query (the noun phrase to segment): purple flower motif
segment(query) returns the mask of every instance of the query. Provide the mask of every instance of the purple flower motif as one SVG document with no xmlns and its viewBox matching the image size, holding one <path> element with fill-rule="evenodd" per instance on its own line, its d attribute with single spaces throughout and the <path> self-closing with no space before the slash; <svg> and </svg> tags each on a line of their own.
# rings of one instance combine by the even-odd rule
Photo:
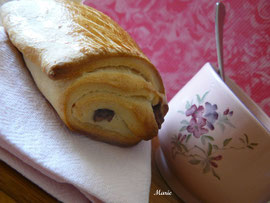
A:
<svg viewBox="0 0 270 203">
<path fill-rule="evenodd" d="M 195 104 L 191 106 L 186 112 L 186 116 L 192 116 L 192 118 L 202 118 L 203 113 L 204 111 L 204 107 L 202 106 L 197 107 Z"/>
<path fill-rule="evenodd" d="M 186 135 L 181 135 L 183 134 L 179 133 L 177 139 L 181 144 L 185 139 L 186 137 Z"/>
<path fill-rule="evenodd" d="M 205 108 L 206 110 L 204 116 L 205 117 L 207 121 L 206 123 L 207 127 L 211 130 L 214 130 L 214 124 L 215 122 L 218 118 L 218 113 L 216 112 L 217 108 L 217 105 L 216 104 L 212 105 L 211 103 L 207 102 L 205 104 Z"/>
<path fill-rule="evenodd" d="M 221 156 L 223 155 L 219 155 L 215 157 L 210 158 L 213 160 L 217 161 L 222 160 L 223 157 Z"/>
<path fill-rule="evenodd" d="M 218 166 L 216 162 L 213 161 L 218 161 L 222 160 L 223 156 L 222 158 L 222 155 L 219 155 L 215 157 L 211 157 L 211 159 L 210 163 L 213 167 L 217 168 Z"/>
<path fill-rule="evenodd" d="M 193 134 L 195 138 L 200 138 L 200 136 L 207 133 L 209 131 L 205 128 L 203 128 L 206 124 L 206 119 L 204 118 L 198 118 L 198 122 L 195 118 L 192 118 L 190 121 L 189 126 L 187 126 L 187 130 L 188 132 Z"/>
<path fill-rule="evenodd" d="M 229 111 L 231 110 L 228 108 L 223 112 L 224 115 L 228 115 L 232 116 L 233 115 L 233 111 Z"/>
</svg>

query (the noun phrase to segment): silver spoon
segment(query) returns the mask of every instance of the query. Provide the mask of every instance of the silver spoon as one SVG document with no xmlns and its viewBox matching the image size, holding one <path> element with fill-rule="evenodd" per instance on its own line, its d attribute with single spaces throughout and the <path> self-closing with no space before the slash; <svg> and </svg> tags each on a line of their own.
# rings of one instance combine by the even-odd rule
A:
<svg viewBox="0 0 270 203">
<path fill-rule="evenodd" d="M 223 63 L 223 28 L 225 16 L 225 7 L 223 3 L 221 2 L 217 2 L 216 5 L 216 10 L 215 25 L 215 29 L 216 43 L 218 62 L 219 72 L 221 77 L 223 81 L 225 81 Z"/>
</svg>

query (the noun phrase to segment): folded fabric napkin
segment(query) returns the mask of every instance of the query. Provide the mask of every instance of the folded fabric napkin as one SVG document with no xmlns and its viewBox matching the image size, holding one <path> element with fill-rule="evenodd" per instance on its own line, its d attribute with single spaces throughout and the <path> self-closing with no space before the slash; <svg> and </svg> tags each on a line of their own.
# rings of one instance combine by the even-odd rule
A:
<svg viewBox="0 0 270 203">
<path fill-rule="evenodd" d="M 123 148 L 92 140 L 78 133 L 71 132 L 62 122 L 52 107 L 41 94 L 36 87 L 30 74 L 24 64 L 20 53 L 13 47 L 6 34 L 3 27 L 0 27 L 0 158 L 46 191 L 54 196 L 61 201 L 66 202 L 87 202 L 92 201 L 141 203 L 148 202 L 151 176 L 151 146 L 150 141 L 143 141 L 134 147 L 128 148 Z"/>
</svg>

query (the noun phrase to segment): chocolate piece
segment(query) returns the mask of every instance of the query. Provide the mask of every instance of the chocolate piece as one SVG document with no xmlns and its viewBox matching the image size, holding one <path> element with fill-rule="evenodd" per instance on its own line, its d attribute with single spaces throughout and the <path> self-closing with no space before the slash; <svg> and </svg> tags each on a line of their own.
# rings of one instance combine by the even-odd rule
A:
<svg viewBox="0 0 270 203">
<path fill-rule="evenodd" d="M 158 105 L 153 106 L 153 110 L 157 124 L 158 124 L 159 129 L 161 128 L 161 124 L 164 122 L 164 117 L 165 116 L 162 116 L 166 114 L 168 110 L 168 106 L 167 105 L 163 105 L 161 109 L 161 104 L 156 104 Z"/>
<path fill-rule="evenodd" d="M 114 112 L 114 111 L 107 109 L 99 109 L 97 110 L 96 110 L 94 114 L 94 118 L 93 118 L 95 122 L 99 122 L 105 120 L 107 120 L 109 123 L 113 118 L 115 113 Z"/>
</svg>

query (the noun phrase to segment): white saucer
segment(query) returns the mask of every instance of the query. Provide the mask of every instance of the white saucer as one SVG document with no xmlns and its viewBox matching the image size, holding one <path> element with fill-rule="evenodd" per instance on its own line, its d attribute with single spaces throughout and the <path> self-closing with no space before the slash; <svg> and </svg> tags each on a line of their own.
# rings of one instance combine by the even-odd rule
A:
<svg viewBox="0 0 270 203">
<path fill-rule="evenodd" d="M 159 170 L 161 174 L 167 183 L 176 195 L 182 200 L 187 203 L 199 203 L 202 201 L 200 201 L 196 198 L 182 185 L 181 185 L 176 177 L 171 171 L 168 166 L 163 153 L 160 147 L 159 147 L 156 152 L 155 155 L 155 160 L 157 164 Z"/>
</svg>

